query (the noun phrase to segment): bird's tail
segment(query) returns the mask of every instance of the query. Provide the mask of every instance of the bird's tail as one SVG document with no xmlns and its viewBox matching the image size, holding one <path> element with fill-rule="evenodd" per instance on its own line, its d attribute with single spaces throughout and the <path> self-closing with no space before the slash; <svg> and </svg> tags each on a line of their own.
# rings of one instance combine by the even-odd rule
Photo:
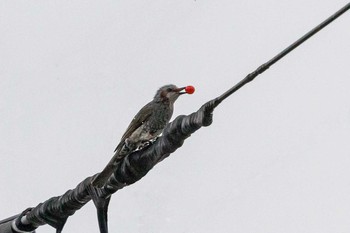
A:
<svg viewBox="0 0 350 233">
<path fill-rule="evenodd" d="M 101 188 L 105 185 L 108 180 L 117 168 L 118 162 L 120 159 L 119 151 L 116 151 L 116 152 L 110 161 L 100 174 L 97 175 L 92 182 L 92 184 L 94 187 Z"/>
<path fill-rule="evenodd" d="M 105 185 L 111 175 L 113 174 L 114 170 L 113 168 L 107 165 L 105 169 L 93 179 L 92 184 L 94 187 L 101 188 Z"/>
</svg>

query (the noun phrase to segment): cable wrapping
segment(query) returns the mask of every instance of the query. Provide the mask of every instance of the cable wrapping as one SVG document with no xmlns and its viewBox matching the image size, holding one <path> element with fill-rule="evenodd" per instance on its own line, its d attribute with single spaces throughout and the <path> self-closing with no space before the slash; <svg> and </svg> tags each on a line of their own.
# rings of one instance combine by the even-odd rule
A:
<svg viewBox="0 0 350 233">
<path fill-rule="evenodd" d="M 28 222 L 34 227 L 38 227 L 41 225 L 48 224 L 58 229 L 62 229 L 68 217 L 74 214 L 78 210 L 91 200 L 91 190 L 93 189 L 97 194 L 99 198 L 109 198 L 112 194 L 121 189 L 136 182 L 146 175 L 155 165 L 167 157 L 177 149 L 183 145 L 185 139 L 191 136 L 191 134 L 203 126 L 209 126 L 212 121 L 212 112 L 216 105 L 214 100 L 206 103 L 197 111 L 187 116 L 183 115 L 177 117 L 174 121 L 169 123 L 165 128 L 162 136 L 150 145 L 140 150 L 134 152 L 126 156 L 119 164 L 117 169 L 101 189 L 96 188 L 91 185 L 91 182 L 96 175 L 87 178 L 77 185 L 76 188 L 69 190 L 61 196 L 53 197 L 44 202 L 39 204 L 30 211 L 26 216 Z"/>
</svg>

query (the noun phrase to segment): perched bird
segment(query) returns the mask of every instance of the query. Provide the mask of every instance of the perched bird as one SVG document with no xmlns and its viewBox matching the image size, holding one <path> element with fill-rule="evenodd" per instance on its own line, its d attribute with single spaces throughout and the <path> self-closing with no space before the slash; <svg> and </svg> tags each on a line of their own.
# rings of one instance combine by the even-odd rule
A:
<svg viewBox="0 0 350 233">
<path fill-rule="evenodd" d="M 173 113 L 174 103 L 180 95 L 187 93 L 191 95 L 194 91 L 194 87 L 190 86 L 179 88 L 177 86 L 170 84 L 172 85 L 166 85 L 160 88 L 156 93 L 153 100 L 147 104 L 138 112 L 129 125 L 116 148 L 114 152 L 114 155 L 102 172 L 92 181 L 92 185 L 100 188 L 104 185 L 115 170 L 119 162 L 127 155 L 134 151 L 141 146 L 159 136 L 162 132 L 164 128 L 171 118 Z"/>
</svg>

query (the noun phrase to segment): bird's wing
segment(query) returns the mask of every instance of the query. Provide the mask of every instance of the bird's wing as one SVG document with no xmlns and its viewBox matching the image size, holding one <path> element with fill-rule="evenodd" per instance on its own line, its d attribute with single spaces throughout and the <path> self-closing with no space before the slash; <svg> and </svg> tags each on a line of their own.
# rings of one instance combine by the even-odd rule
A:
<svg viewBox="0 0 350 233">
<path fill-rule="evenodd" d="M 138 112 L 129 125 L 126 131 L 122 137 L 120 142 L 114 151 L 115 152 L 116 152 L 110 161 L 101 173 L 95 177 L 92 183 L 93 186 L 101 188 L 104 185 L 115 170 L 117 165 L 116 161 L 117 161 L 121 158 L 119 154 L 118 155 L 118 150 L 122 148 L 124 144 L 126 139 L 131 136 L 132 133 L 139 127 L 151 116 L 153 112 L 151 103 L 149 103 L 146 105 Z"/>
<path fill-rule="evenodd" d="M 114 152 L 121 148 L 123 145 L 126 139 L 131 136 L 132 133 L 138 128 L 152 115 L 153 111 L 152 105 L 151 102 L 147 104 L 138 112 L 130 123 L 128 127 L 122 137 L 119 144 L 118 145 L 114 151 Z"/>
</svg>

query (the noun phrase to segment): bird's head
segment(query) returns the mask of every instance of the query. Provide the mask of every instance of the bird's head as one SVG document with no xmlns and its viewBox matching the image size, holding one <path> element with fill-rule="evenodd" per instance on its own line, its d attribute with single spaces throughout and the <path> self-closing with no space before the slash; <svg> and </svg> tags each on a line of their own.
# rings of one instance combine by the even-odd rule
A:
<svg viewBox="0 0 350 233">
<path fill-rule="evenodd" d="M 176 86 L 172 84 L 169 85 L 166 85 L 160 88 L 159 89 L 154 97 L 154 100 L 159 101 L 169 101 L 170 103 L 174 103 L 180 95 L 187 93 L 184 91 L 186 87 L 183 87 L 179 88 Z"/>
</svg>

